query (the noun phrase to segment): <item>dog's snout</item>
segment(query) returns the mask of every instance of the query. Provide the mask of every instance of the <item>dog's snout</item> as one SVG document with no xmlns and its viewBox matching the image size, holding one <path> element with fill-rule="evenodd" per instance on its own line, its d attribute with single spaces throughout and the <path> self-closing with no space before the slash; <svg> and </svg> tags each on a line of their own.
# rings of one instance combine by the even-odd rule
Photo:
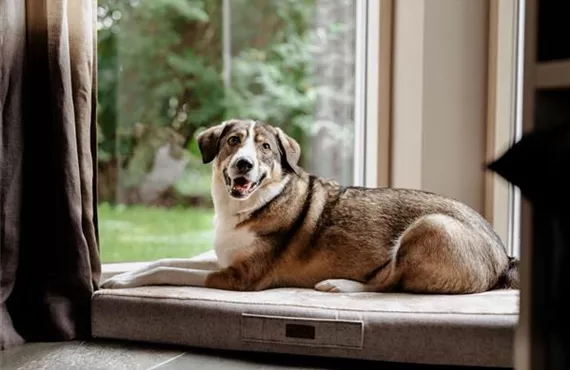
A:
<svg viewBox="0 0 570 370">
<path fill-rule="evenodd" d="M 245 158 L 239 158 L 236 163 L 236 167 L 239 172 L 242 173 L 246 173 L 250 171 L 253 167 L 253 161 L 248 158 L 243 157 Z"/>
</svg>

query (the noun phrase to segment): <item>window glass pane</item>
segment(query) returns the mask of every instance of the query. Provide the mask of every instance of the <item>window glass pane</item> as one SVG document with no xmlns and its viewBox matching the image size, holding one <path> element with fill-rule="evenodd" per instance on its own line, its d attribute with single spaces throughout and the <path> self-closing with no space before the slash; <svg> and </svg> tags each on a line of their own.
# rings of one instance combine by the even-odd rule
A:
<svg viewBox="0 0 570 370">
<path fill-rule="evenodd" d="M 354 108 L 356 1 L 345 0 L 98 0 L 98 72 L 99 104 L 98 113 L 99 151 L 99 221 L 102 259 L 104 263 L 153 260 L 168 257 L 189 257 L 212 248 L 213 233 L 210 165 L 202 165 L 195 137 L 200 130 L 229 118 L 252 118 L 280 126 L 302 145 L 301 165 L 310 172 L 331 178 L 349 186 L 353 182 L 355 117 Z"/>
</svg>

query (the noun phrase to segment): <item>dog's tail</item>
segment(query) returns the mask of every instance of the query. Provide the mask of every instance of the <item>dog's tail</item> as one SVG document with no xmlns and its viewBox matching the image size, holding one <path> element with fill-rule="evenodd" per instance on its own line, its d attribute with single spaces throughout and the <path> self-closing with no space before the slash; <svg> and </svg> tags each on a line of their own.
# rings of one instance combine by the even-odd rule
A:
<svg viewBox="0 0 570 370">
<path fill-rule="evenodd" d="M 503 272 L 498 281 L 494 289 L 519 289 L 519 260 L 513 257 L 509 257 L 509 261 L 507 269 Z"/>
</svg>

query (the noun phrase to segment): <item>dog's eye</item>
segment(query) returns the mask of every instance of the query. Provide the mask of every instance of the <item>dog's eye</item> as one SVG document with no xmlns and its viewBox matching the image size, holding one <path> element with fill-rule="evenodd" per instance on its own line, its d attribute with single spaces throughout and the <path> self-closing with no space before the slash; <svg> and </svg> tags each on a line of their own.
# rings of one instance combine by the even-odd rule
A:
<svg viewBox="0 0 570 370">
<path fill-rule="evenodd" d="M 270 150 L 271 148 L 269 144 L 268 143 L 264 143 L 263 145 L 263 149 L 266 150 Z"/>
<path fill-rule="evenodd" d="M 228 139 L 228 143 L 233 146 L 234 145 L 235 145 L 239 144 L 240 140 L 238 136 L 232 136 Z"/>
</svg>

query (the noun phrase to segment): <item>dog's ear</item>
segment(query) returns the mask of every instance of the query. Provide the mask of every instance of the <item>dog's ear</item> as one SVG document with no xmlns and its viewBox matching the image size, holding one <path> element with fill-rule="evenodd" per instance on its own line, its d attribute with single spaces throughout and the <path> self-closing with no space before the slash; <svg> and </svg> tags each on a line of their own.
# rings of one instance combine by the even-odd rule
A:
<svg viewBox="0 0 570 370">
<path fill-rule="evenodd" d="M 298 172 L 298 162 L 300 158 L 301 151 L 300 146 L 294 139 L 284 133 L 280 128 L 276 128 L 277 132 L 277 140 L 282 156 L 282 165 L 286 168 L 294 172 Z"/>
<path fill-rule="evenodd" d="M 225 122 L 218 125 L 209 128 L 204 131 L 197 136 L 197 141 L 198 145 L 202 158 L 202 162 L 205 164 L 209 163 L 214 160 L 217 155 L 219 151 L 220 138 L 224 133 L 227 125 Z"/>
</svg>

